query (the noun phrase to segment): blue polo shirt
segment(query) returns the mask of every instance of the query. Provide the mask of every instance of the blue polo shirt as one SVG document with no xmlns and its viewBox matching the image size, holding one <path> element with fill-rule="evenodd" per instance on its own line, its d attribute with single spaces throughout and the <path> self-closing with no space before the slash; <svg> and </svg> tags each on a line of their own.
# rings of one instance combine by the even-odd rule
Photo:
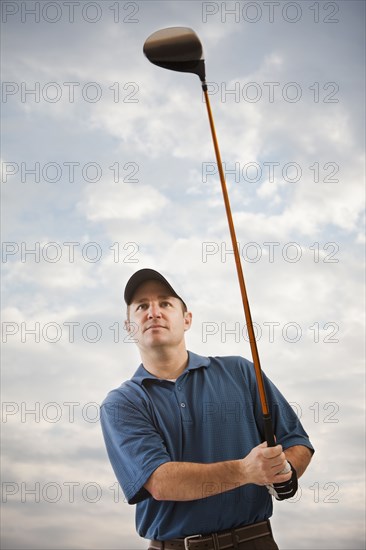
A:
<svg viewBox="0 0 366 550">
<path fill-rule="evenodd" d="M 187 502 L 155 501 L 143 485 L 159 466 L 169 461 L 207 463 L 239 459 L 245 457 L 252 449 L 263 441 L 262 417 L 253 364 L 242 357 L 203 357 L 190 352 L 188 366 L 175 383 L 159 379 L 147 371 L 141 364 L 133 377 L 108 394 L 101 407 L 101 424 L 110 461 L 128 502 L 136 505 L 136 527 L 140 536 L 152 539 L 165 540 L 197 534 L 205 534 L 238 527 L 267 519 L 272 515 L 272 500 L 266 488 L 251 484 L 239 487 L 234 480 L 228 490 L 218 495 L 209 496 L 217 480 L 202 486 L 202 499 Z M 271 381 L 264 374 L 264 382 L 277 440 L 285 448 L 296 445 L 303 445 L 313 450 L 308 437 L 294 411 Z"/>
</svg>

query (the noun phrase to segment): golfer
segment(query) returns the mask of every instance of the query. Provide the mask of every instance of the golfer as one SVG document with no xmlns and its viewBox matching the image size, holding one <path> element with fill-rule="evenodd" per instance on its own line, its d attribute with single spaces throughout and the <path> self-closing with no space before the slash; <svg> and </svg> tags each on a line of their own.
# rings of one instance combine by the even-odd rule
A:
<svg viewBox="0 0 366 550">
<path fill-rule="evenodd" d="M 141 355 L 142 363 L 132 378 L 108 394 L 101 407 L 101 422 L 107 450 L 113 469 L 128 502 L 136 505 L 136 525 L 139 535 L 150 540 L 148 549 L 173 550 L 271 550 L 279 549 L 273 538 L 269 519 L 272 514 L 272 494 L 279 500 L 293 496 L 297 489 L 297 478 L 303 474 L 311 459 L 313 448 L 293 409 L 267 377 L 263 375 L 276 437 L 276 447 L 267 447 L 262 429 L 262 416 L 253 365 L 243 357 L 204 357 L 186 350 L 185 333 L 191 326 L 192 316 L 183 300 L 164 277 L 155 270 L 143 269 L 136 272 L 127 282 L 124 295 L 127 306 L 126 328 L 133 334 Z"/>
</svg>

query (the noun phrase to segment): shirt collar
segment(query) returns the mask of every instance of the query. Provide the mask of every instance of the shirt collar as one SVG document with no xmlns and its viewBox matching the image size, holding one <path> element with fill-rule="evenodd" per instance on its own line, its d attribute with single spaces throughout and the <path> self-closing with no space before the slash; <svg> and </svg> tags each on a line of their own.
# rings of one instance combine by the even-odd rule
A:
<svg viewBox="0 0 366 550">
<path fill-rule="evenodd" d="M 209 357 L 201 356 L 192 352 L 188 351 L 188 364 L 184 372 L 193 370 L 204 367 L 207 368 L 210 363 Z M 131 380 L 132 381 L 140 385 L 142 385 L 144 381 L 148 379 L 155 380 L 159 380 L 156 376 L 148 372 L 141 363 Z"/>
</svg>

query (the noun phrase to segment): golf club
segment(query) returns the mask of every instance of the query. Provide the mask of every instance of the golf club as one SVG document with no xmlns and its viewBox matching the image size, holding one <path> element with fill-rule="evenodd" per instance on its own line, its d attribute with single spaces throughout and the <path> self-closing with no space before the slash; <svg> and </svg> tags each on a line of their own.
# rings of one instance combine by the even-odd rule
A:
<svg viewBox="0 0 366 550">
<path fill-rule="evenodd" d="M 275 441 L 271 417 L 268 405 L 260 362 L 244 278 L 236 236 L 225 178 L 222 166 L 222 162 L 215 129 L 213 117 L 208 94 L 205 72 L 205 63 L 202 45 L 197 35 L 192 29 L 184 27 L 172 27 L 159 30 L 150 35 L 145 42 L 143 52 L 150 62 L 164 68 L 180 72 L 188 72 L 198 75 L 201 81 L 206 105 L 221 184 L 236 266 L 251 350 L 262 411 L 264 427 L 264 433 L 268 446 L 275 446 Z"/>
</svg>

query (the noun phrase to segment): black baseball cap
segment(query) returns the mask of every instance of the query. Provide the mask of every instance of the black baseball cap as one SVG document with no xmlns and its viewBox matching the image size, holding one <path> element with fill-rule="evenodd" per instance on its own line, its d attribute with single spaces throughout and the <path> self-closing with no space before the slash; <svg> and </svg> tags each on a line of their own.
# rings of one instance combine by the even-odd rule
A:
<svg viewBox="0 0 366 550">
<path fill-rule="evenodd" d="M 138 271 L 133 274 L 128 281 L 125 288 L 124 295 L 124 299 L 127 305 L 131 304 L 133 297 L 138 287 L 143 283 L 149 280 L 157 280 L 166 285 L 173 296 L 181 300 L 186 309 L 188 309 L 184 301 L 176 292 L 170 284 L 165 277 L 155 270 L 147 268 Z"/>
</svg>

